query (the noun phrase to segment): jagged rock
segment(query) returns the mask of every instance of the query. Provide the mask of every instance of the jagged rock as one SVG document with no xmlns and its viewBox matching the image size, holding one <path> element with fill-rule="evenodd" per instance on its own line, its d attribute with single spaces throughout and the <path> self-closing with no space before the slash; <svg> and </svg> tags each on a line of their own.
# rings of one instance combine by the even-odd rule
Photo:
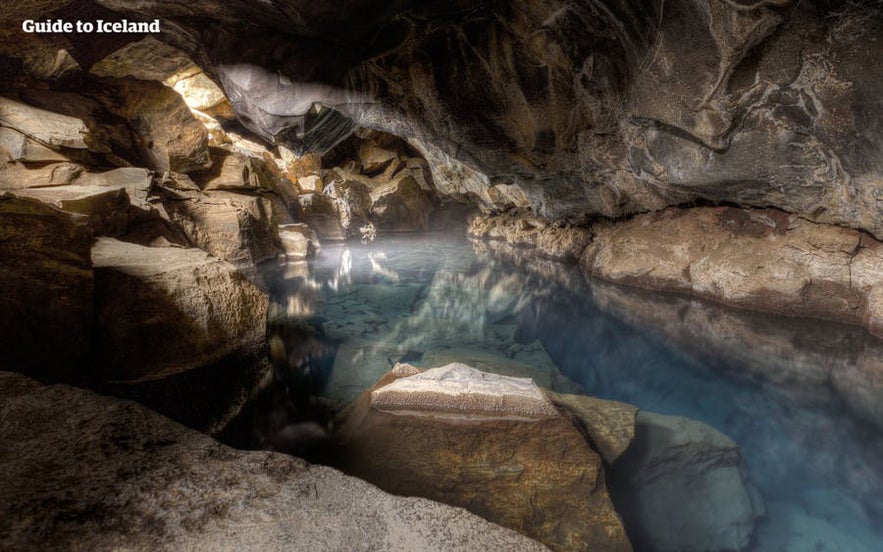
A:
<svg viewBox="0 0 883 552">
<path fill-rule="evenodd" d="M 24 372 L 49 380 L 78 379 L 89 351 L 93 324 L 93 279 L 90 256 L 92 235 L 82 218 L 65 213 L 33 199 L 17 198 L 0 193 L 0 332 L 4 336 L 0 343 L 0 355 L 4 368 Z"/>
<path fill-rule="evenodd" d="M 116 112 L 130 121 L 138 137 L 137 148 L 150 168 L 158 172 L 170 171 L 185 173 L 207 167 L 212 163 L 208 151 L 208 138 L 206 128 L 196 120 L 180 96 L 168 87 L 156 82 L 126 80 L 119 83 L 116 90 L 124 99 L 124 103 L 116 108 Z"/>
<path fill-rule="evenodd" d="M 516 533 L 487 522 L 463 510 L 420 499 L 393 497 L 366 483 L 327 467 L 313 466 L 283 453 L 235 451 L 200 433 L 188 429 L 137 404 L 62 385 L 43 387 L 18 375 L 4 373 L 0 377 L 0 429 L 5 437 L 0 456 L 0 512 L 0 530 L 10 548 L 168 549 L 359 550 L 423 549 L 428 550 L 543 550 L 541 545 Z"/>
<path fill-rule="evenodd" d="M 321 176 L 314 174 L 299 176 L 297 178 L 297 183 L 299 188 L 302 193 L 321 193 L 323 190 L 323 186 Z"/>
<path fill-rule="evenodd" d="M 86 149 L 90 136 L 90 132 L 83 120 L 26 104 L 9 98 L 0 97 L 0 126 L 12 129 L 45 146 L 58 148 L 81 149 Z"/>
<path fill-rule="evenodd" d="M 67 161 L 68 157 L 57 151 L 53 150 L 26 136 L 10 128 L 0 127 L 0 162 L 18 161 L 28 163 L 43 163 L 57 161 Z"/>
<path fill-rule="evenodd" d="M 60 163 L 29 165 L 17 162 L 0 163 L 0 189 L 9 190 L 15 190 L 23 188 L 51 186 L 61 186 L 73 183 L 86 169 L 83 165 L 75 163 Z"/>
<path fill-rule="evenodd" d="M 812 223 L 777 211 L 740 209 L 723 207 L 670 210 L 660 213 L 637 216 L 628 221 L 596 228 L 594 241 L 584 252 L 581 262 L 586 273 L 606 280 L 655 289 L 684 292 L 738 307 L 789 315 L 828 319 L 863 325 L 878 334 L 883 313 L 879 298 L 883 289 L 883 244 L 859 232 L 839 227 Z"/>
<path fill-rule="evenodd" d="M 617 503 L 626 518 L 635 520 L 629 525 L 629 534 L 638 548 L 662 551 L 704 550 L 743 550 L 749 545 L 756 520 L 764 514 L 763 499 L 747 478 L 747 469 L 736 445 L 731 439 L 700 422 L 681 417 L 663 415 L 641 411 L 636 416 L 635 436 L 632 444 L 614 467 L 612 488 L 617 496 Z"/>
<path fill-rule="evenodd" d="M 91 74 L 103 77 L 133 77 L 137 79 L 163 82 L 184 71 L 191 70 L 197 70 L 188 55 L 179 49 L 158 40 L 150 35 L 140 40 L 131 42 L 109 54 L 103 59 L 93 64 L 89 70 Z"/>
<path fill-rule="evenodd" d="M 561 394 L 553 391 L 545 390 L 546 395 L 556 406 L 566 409 L 581 421 L 594 446 L 607 464 L 612 465 L 626 450 L 633 440 L 635 433 L 635 419 L 638 411 L 637 407 L 629 404 L 581 395 Z"/>
<path fill-rule="evenodd" d="M 396 177 L 371 189 L 370 195 L 372 202 L 370 213 L 371 219 L 381 231 L 402 231 L 411 232 L 427 230 L 434 205 L 429 194 L 422 189 L 413 177 L 403 172 L 401 177 Z"/>
<path fill-rule="evenodd" d="M 537 217 L 526 216 L 498 215 L 496 216 L 477 216 L 472 219 L 467 230 L 468 236 L 480 239 L 503 241 L 514 246 L 534 249 L 537 254 L 547 258 L 571 261 L 578 259 L 591 240 L 592 234 L 590 230 L 580 227 L 552 225 L 547 221 Z"/>
<path fill-rule="evenodd" d="M 215 258 L 200 250 L 168 247 L 151 248 L 100 237 L 92 249 L 96 283 L 96 353 L 98 372 L 103 379 L 132 381 L 157 378 L 203 366 L 235 352 L 257 353 L 263 345 L 269 299 L 230 264 Z"/>
<path fill-rule="evenodd" d="M 501 525 L 517 530 L 557 550 L 632 550 L 607 494 L 601 461 L 569 419 L 558 414 L 541 392 L 528 380 L 515 380 L 456 365 L 412 375 L 414 370 L 400 365 L 357 400 L 342 421 L 339 437 L 344 440 L 340 454 L 335 455 L 342 468 L 396 494 L 422 496 L 463 507 Z M 514 413 L 524 415 L 524 405 L 540 416 L 530 421 L 516 421 L 496 407 L 507 402 L 501 397 L 514 392 L 519 398 Z M 436 417 L 442 405 L 458 404 L 456 419 Z M 449 403 L 449 387 L 460 395 Z M 406 410 L 380 411 L 393 406 Z M 465 420 L 466 414 L 482 416 Z"/>
<path fill-rule="evenodd" d="M 292 224 L 279 225 L 279 234 L 285 254 L 288 258 L 299 259 L 305 259 L 316 255 L 320 249 L 319 241 L 315 232 L 308 225 L 301 223 L 296 223 Z"/>
<path fill-rule="evenodd" d="M 241 267 L 251 267 L 264 261 L 274 258 L 283 252 L 279 237 L 278 225 L 289 222 L 291 217 L 285 217 L 287 210 L 279 198 L 271 194 L 263 195 L 249 195 L 216 190 L 205 192 L 176 191 L 173 198 L 166 200 L 164 204 L 171 220 L 181 228 L 191 242 L 213 255 Z"/>
<path fill-rule="evenodd" d="M 369 187 L 355 179 L 348 178 L 343 180 L 334 181 L 326 185 L 323 193 L 332 198 L 341 228 L 347 238 L 360 237 L 359 228 L 366 225 L 369 221 L 372 201 Z"/>
<path fill-rule="evenodd" d="M 205 112 L 210 112 L 221 104 L 228 101 L 222 90 L 198 67 L 192 66 L 173 75 L 166 80 L 183 98 L 188 107 Z"/>
</svg>

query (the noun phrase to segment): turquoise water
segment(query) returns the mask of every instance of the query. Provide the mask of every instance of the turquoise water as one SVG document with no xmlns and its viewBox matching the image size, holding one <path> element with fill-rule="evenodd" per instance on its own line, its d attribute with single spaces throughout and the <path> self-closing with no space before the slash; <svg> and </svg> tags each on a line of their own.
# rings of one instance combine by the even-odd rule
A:
<svg viewBox="0 0 883 552">
<path fill-rule="evenodd" d="M 580 393 L 632 403 L 646 410 L 698 419 L 734 439 L 747 462 L 751 481 L 763 495 L 767 515 L 757 524 L 751 550 L 883 551 L 883 344 L 856 328 L 737 312 L 694 300 L 584 281 L 577 272 L 552 263 L 530 261 L 508 250 L 509 261 L 499 261 L 464 239 L 433 236 L 382 238 L 370 245 L 326 245 L 316 261 L 276 266 L 263 274 L 274 298 L 274 316 L 282 320 L 306 320 L 312 333 L 290 363 L 309 376 L 315 391 L 333 404 L 344 404 L 372 384 L 398 360 L 429 368 L 457 360 L 488 371 L 533 378 L 539 384 L 563 392 Z M 628 527 L 629 512 L 622 512 Z"/>
</svg>

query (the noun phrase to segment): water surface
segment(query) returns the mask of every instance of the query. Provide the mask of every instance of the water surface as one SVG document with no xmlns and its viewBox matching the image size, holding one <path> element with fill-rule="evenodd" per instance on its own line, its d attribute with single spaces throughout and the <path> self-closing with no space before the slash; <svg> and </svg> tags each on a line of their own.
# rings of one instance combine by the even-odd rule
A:
<svg viewBox="0 0 883 552">
<path fill-rule="evenodd" d="M 507 249 L 508 261 L 502 261 L 465 240 L 440 235 L 427 237 L 389 237 L 367 245 L 326 245 L 316 261 L 277 266 L 265 273 L 279 317 L 306 320 L 316 329 L 316 346 L 308 352 L 319 392 L 335 404 L 347 403 L 372 384 L 398 360 L 429 368 L 457 360 L 487 371 L 532 378 L 539 384 L 562 392 L 579 393 L 631 403 L 646 410 L 698 419 L 736 440 L 747 462 L 750 479 L 762 493 L 768 512 L 757 527 L 752 550 L 883 551 L 883 345 L 859 328 L 734 311 L 697 300 L 585 281 L 575 269 L 531 259 Z"/>
</svg>

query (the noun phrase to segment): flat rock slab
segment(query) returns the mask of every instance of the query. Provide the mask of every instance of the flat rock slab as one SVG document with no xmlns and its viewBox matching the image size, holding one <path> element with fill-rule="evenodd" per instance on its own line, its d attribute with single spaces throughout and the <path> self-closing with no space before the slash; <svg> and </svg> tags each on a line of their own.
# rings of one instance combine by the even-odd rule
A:
<svg viewBox="0 0 883 552">
<path fill-rule="evenodd" d="M 544 546 L 462 510 L 423 499 L 394 497 L 364 482 L 327 467 L 312 466 L 299 459 L 278 453 L 236 451 L 136 404 L 62 385 L 44 387 L 17 374 L 0 373 L 0 431 L 5 436 L 0 452 L 0 526 L 7 549 L 142 550 L 280 550 L 304 551 L 331 550 L 511 550 L 540 551 Z"/>
<path fill-rule="evenodd" d="M 84 122 L 80 119 L 31 106 L 14 100 L 0 97 L 0 125 L 14 129 L 26 136 L 46 146 L 79 149 L 87 148 L 86 138 L 89 132 Z"/>
<path fill-rule="evenodd" d="M 440 418 L 536 420 L 559 416 L 558 412 L 530 378 L 515 378 L 482 372 L 464 364 L 452 363 L 442 367 L 430 369 L 418 374 L 400 379 L 371 393 L 371 406 L 375 409 L 395 414 L 436 417 Z"/>
<path fill-rule="evenodd" d="M 200 250 L 169 247 L 145 247 L 108 238 L 99 238 L 92 249 L 96 278 L 96 313 L 99 324 L 96 344 L 103 377 L 109 380 L 133 380 L 150 379 L 184 371 L 207 364 L 235 352 L 259 349 L 264 342 L 269 299 L 231 265 Z"/>
<path fill-rule="evenodd" d="M 883 335 L 883 243 L 855 230 L 807 221 L 796 216 L 772 210 L 715 207 L 708 208 L 674 209 L 636 216 L 628 221 L 597 227 L 594 241 L 585 250 L 581 262 L 586 273 L 605 280 L 648 288 L 688 293 L 737 307 L 788 315 L 835 320 L 864 326 L 877 335 Z"/>
</svg>

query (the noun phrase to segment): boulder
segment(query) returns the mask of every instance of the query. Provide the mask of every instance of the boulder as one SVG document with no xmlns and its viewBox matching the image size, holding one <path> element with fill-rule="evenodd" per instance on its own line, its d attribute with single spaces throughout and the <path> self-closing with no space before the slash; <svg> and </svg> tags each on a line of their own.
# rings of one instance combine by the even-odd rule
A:
<svg viewBox="0 0 883 552">
<path fill-rule="evenodd" d="M 279 225 L 279 234 L 286 257 L 290 259 L 304 259 L 315 256 L 320 251 L 320 244 L 316 234 L 308 225 L 301 223 Z"/>
<path fill-rule="evenodd" d="M 540 544 L 464 511 L 422 499 L 391 496 L 366 483 L 326 467 L 312 465 L 282 453 L 237 451 L 136 404 L 61 385 L 45 387 L 16 374 L 0 373 L 0 431 L 5 436 L 0 455 L 0 526 L 6 546 L 15 549 L 84 549 L 299 550 L 544 550 Z"/>
<path fill-rule="evenodd" d="M 341 225 L 339 216 L 333 199 L 324 194 L 314 193 L 301 195 L 297 198 L 304 222 L 315 230 L 321 240 L 342 240 L 346 238 L 345 232 Z"/>
<path fill-rule="evenodd" d="M 175 189 L 163 203 L 171 220 L 181 228 L 191 242 L 216 257 L 230 262 L 239 267 L 252 267 L 264 261 L 274 258 L 283 252 L 279 237 L 278 228 L 279 224 L 290 222 L 286 208 L 277 196 L 270 194 L 248 194 L 214 190 L 202 192 Z"/>
<path fill-rule="evenodd" d="M 422 189 L 414 178 L 403 172 L 400 177 L 395 177 L 371 189 L 370 194 L 372 202 L 370 213 L 372 221 L 380 231 L 404 231 L 409 232 L 424 231 L 428 229 L 430 215 L 435 207 L 430 194 Z"/>
<path fill-rule="evenodd" d="M 333 180 L 325 186 L 323 194 L 329 196 L 333 201 L 340 225 L 347 238 L 360 237 L 359 228 L 369 223 L 372 202 L 368 186 L 356 179 L 347 178 L 343 180 Z"/>
<path fill-rule="evenodd" d="M 636 406 L 615 401 L 605 400 L 583 395 L 563 394 L 548 390 L 544 390 L 545 394 L 555 405 L 568 411 L 572 414 L 581 422 L 589 437 L 593 446 L 599 453 L 606 464 L 611 465 L 627 450 L 635 435 L 635 420 L 638 410 Z"/>
<path fill-rule="evenodd" d="M 0 162 L 18 161 L 28 163 L 40 163 L 64 161 L 68 160 L 67 156 L 60 152 L 49 148 L 13 129 L 5 127 L 0 127 Z"/>
<path fill-rule="evenodd" d="M 763 499 L 748 479 L 746 466 L 737 446 L 729 437 L 698 421 L 676 416 L 668 416 L 641 411 L 637 413 L 634 442 L 613 467 L 611 487 L 619 510 L 627 521 L 629 534 L 637 548 L 660 551 L 743 550 L 749 546 L 757 519 L 764 515 Z"/>
<path fill-rule="evenodd" d="M 264 345 L 269 299 L 230 264 L 199 250 L 169 247 L 147 247 L 100 237 L 92 249 L 96 283 L 95 290 L 96 327 L 95 336 L 96 373 L 101 379 L 113 381 L 133 381 L 153 379 L 203 366 L 230 354 L 242 352 L 256 354 Z"/>
<path fill-rule="evenodd" d="M 878 334 L 883 312 L 880 297 L 883 292 L 883 243 L 854 230 L 809 222 L 796 216 L 770 210 L 749 210 L 725 207 L 670 210 L 637 216 L 625 222 L 598 225 L 594 240 L 580 259 L 586 274 L 615 282 L 655 289 L 688 293 L 737 307 L 788 315 L 827 319 L 862 325 Z"/>
<path fill-rule="evenodd" d="M 519 531 L 557 550 L 632 550 L 607 494 L 602 463 L 567 415 L 561 415 L 530 380 L 497 376 L 456 364 L 419 373 L 412 367 L 399 365 L 356 401 L 340 422 L 341 451 L 334 455 L 344 471 L 365 479 L 390 492 L 408 496 L 420 496 L 463 507 L 491 521 Z"/>
<path fill-rule="evenodd" d="M 84 218 L 66 213 L 36 200 L 0 194 L 0 335 L 0 366 L 10 370 L 22 371 L 46 380 L 74 380 L 82 378 L 85 361 L 89 353 L 93 321 L 93 277 L 90 253 L 92 235 Z"/>
<path fill-rule="evenodd" d="M 128 120 L 136 135 L 136 147 L 141 156 L 150 168 L 161 173 L 167 171 L 186 173 L 208 167 L 211 163 L 208 150 L 208 138 L 206 129 L 192 114 L 182 98 L 173 90 L 157 82 L 130 80 L 120 80 L 115 87 L 115 91 L 124 100 L 121 105 L 110 105 L 114 112 Z"/>
<path fill-rule="evenodd" d="M 112 77 L 116 78 L 131 77 L 141 80 L 164 81 L 188 69 L 195 69 L 189 56 L 179 49 L 165 43 L 150 35 L 140 40 L 129 42 L 95 63 L 89 69 L 89 73 L 102 77 Z"/>
</svg>

